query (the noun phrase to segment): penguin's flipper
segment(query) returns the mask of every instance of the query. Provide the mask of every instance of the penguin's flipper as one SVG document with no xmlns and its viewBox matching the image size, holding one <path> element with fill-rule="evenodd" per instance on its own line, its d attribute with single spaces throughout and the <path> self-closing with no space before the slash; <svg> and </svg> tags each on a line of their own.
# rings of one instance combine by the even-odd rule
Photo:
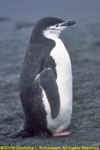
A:
<svg viewBox="0 0 100 150">
<path fill-rule="evenodd" d="M 59 112 L 60 106 L 60 101 L 58 89 L 55 76 L 53 70 L 50 68 L 45 68 L 40 74 L 39 79 L 40 77 L 40 83 L 42 87 L 46 94 L 48 101 L 50 105 L 51 111 L 51 115 L 53 119 L 56 118 Z"/>
<path fill-rule="evenodd" d="M 40 63 L 41 67 L 40 72 L 44 70 L 44 68 L 48 68 L 46 69 L 51 68 L 54 74 L 55 78 L 57 78 L 56 65 L 56 64 L 53 58 L 51 57 L 53 56 L 48 56 L 44 58 L 43 57 L 41 64 Z"/>
</svg>

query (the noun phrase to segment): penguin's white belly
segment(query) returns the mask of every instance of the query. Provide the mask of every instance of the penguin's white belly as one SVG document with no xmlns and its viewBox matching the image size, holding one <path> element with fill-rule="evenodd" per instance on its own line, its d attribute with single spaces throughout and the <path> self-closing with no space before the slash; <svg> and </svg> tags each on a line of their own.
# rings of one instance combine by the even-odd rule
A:
<svg viewBox="0 0 100 150">
<path fill-rule="evenodd" d="M 58 88 L 60 99 L 60 110 L 58 116 L 56 118 L 52 119 L 51 114 L 51 109 L 46 96 L 45 91 L 43 91 L 43 99 L 45 107 L 47 114 L 47 125 L 49 130 L 54 133 L 60 132 L 67 128 L 70 123 L 72 111 L 72 72 L 70 59 L 67 51 L 64 45 L 61 40 L 57 38 L 55 41 L 56 42 L 56 46 L 54 48 L 51 52 L 50 54 L 54 60 L 56 64 L 57 80 L 56 80 Z"/>
</svg>

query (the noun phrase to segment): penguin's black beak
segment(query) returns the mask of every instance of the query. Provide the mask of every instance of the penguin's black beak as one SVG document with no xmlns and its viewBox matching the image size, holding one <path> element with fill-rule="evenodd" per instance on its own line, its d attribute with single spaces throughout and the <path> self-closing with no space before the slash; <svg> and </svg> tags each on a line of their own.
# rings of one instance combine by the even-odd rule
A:
<svg viewBox="0 0 100 150">
<path fill-rule="evenodd" d="M 64 21 L 61 26 L 67 26 L 65 27 L 70 26 L 71 26 L 75 24 L 77 22 L 73 21 Z"/>
</svg>

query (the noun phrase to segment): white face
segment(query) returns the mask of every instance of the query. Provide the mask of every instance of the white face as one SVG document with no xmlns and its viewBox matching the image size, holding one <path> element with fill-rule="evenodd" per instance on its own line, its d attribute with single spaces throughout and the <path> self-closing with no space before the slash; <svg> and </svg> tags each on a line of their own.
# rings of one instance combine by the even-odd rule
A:
<svg viewBox="0 0 100 150">
<path fill-rule="evenodd" d="M 49 27 L 43 31 L 43 35 L 47 38 L 51 39 L 58 38 L 62 31 L 66 28 L 67 28 L 67 26 L 63 26 L 62 27 L 63 23 L 60 23 Z"/>
</svg>

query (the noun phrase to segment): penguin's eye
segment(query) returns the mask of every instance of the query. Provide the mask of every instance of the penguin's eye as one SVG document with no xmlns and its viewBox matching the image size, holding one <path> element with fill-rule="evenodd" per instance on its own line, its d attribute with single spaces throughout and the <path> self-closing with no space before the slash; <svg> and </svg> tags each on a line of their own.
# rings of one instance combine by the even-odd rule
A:
<svg viewBox="0 0 100 150">
<path fill-rule="evenodd" d="M 60 26 L 58 25 L 57 23 L 56 27 Z"/>
</svg>

